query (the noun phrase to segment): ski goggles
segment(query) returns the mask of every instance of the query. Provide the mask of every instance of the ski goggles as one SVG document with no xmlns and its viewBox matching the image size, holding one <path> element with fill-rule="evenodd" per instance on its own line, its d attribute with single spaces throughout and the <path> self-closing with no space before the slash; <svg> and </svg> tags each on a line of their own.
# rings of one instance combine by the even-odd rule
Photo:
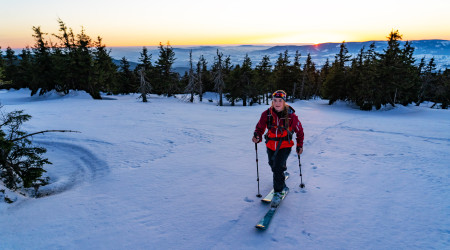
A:
<svg viewBox="0 0 450 250">
<path fill-rule="evenodd" d="M 285 102 L 286 100 L 286 94 L 282 91 L 277 91 L 273 93 L 273 98 L 280 98 L 284 100 Z"/>
</svg>

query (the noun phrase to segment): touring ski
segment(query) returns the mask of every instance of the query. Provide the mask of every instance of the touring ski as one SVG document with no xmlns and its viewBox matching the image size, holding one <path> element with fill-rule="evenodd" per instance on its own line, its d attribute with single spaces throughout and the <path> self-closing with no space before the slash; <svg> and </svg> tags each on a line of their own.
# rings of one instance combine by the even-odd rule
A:
<svg viewBox="0 0 450 250">
<path fill-rule="evenodd" d="M 268 211 L 262 219 L 257 223 L 255 227 L 261 230 L 265 230 L 269 225 L 279 205 L 275 207 L 270 207 L 269 211 Z M 289 189 L 290 188 L 286 187 L 285 188 L 283 191 L 281 200 L 283 200 L 285 198 L 289 191 Z"/>
<path fill-rule="evenodd" d="M 274 193 L 274 189 L 272 189 L 265 197 L 265 198 L 261 200 L 262 202 L 266 203 L 270 203 L 272 200 Z M 287 172 L 285 172 L 285 179 L 286 181 L 289 177 L 289 173 Z"/>
</svg>

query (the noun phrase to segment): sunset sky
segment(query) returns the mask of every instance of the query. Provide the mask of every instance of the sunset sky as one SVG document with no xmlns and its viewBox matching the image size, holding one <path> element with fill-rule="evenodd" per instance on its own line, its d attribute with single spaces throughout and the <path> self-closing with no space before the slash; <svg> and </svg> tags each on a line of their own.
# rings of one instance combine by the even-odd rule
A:
<svg viewBox="0 0 450 250">
<path fill-rule="evenodd" d="M 409 1 L 399 0 L 380 0 L 376 1 L 356 0 L 330 0 L 314 1 L 292 0 L 229 0 L 225 1 L 203 0 L 148 1 L 142 0 L 119 1 L 115 0 L 79 0 L 75 1 L 53 0 L 1 0 L 0 31 L 0 46 L 4 49 L 9 46 L 13 48 L 21 48 L 34 45 L 32 26 L 41 26 L 41 30 L 49 34 L 59 33 L 57 19 L 61 18 L 77 35 L 83 26 L 91 38 L 101 37 L 107 46 L 149 46 L 169 42 L 173 45 L 253 44 L 343 42 L 377 40 L 384 40 L 391 30 L 399 30 L 405 40 L 432 39 L 443 39 L 450 40 L 450 0 Z M 48 36 L 55 43 L 56 38 Z"/>
</svg>

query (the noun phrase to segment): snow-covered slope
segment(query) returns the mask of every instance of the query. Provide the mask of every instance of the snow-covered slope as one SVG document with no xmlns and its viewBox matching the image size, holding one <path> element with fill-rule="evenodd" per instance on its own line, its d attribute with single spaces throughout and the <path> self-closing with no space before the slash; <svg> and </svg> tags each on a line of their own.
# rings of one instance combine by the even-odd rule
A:
<svg viewBox="0 0 450 250">
<path fill-rule="evenodd" d="M 17 201 L 12 204 L 0 203 L 0 249 L 278 249 L 450 249 L 450 114 L 448 110 L 433 110 L 425 107 L 401 106 L 389 110 L 366 112 L 357 110 L 343 103 L 329 106 L 323 100 L 299 101 L 293 104 L 305 130 L 305 150 L 301 160 L 305 190 L 298 188 L 300 182 L 298 160 L 294 154 L 288 160 L 288 171 L 292 174 L 287 183 L 292 190 L 279 209 L 270 226 L 264 233 L 253 227 L 269 208 L 257 199 L 255 151 L 251 138 L 254 127 L 266 105 L 221 107 L 209 102 L 190 104 L 175 98 L 151 97 L 149 103 L 139 102 L 137 95 L 114 96 L 108 100 L 93 100 L 84 92 L 75 92 L 63 97 L 53 94 L 42 97 L 29 97 L 29 90 L 0 91 L 0 100 L 4 112 L 21 109 L 34 117 L 23 126 L 29 132 L 51 129 L 72 129 L 82 133 L 57 133 L 34 136 L 34 142 L 48 148 L 47 158 L 55 164 L 46 167 L 53 182 L 45 190 L 53 195 L 37 199 L 7 194 Z M 261 194 L 271 190 L 271 174 L 263 144 L 258 144 Z M 218 98 L 210 93 L 205 100 Z"/>
</svg>

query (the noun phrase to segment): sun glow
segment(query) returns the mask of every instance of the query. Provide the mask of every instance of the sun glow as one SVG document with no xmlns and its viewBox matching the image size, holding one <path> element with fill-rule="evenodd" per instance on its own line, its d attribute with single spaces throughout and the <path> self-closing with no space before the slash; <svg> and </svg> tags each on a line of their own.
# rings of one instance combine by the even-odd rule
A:
<svg viewBox="0 0 450 250">
<path fill-rule="evenodd" d="M 295 43 L 304 43 L 317 44 L 331 42 L 341 42 L 347 40 L 352 40 L 352 38 L 347 35 L 343 34 L 336 33 L 330 32 L 324 33 L 326 32 L 311 32 L 307 33 L 307 32 L 303 33 L 299 32 L 300 33 L 280 37 L 276 38 L 274 38 L 274 42 L 286 44 Z"/>
<path fill-rule="evenodd" d="M 23 1 L 10 1 L 2 7 L 1 23 L 6 24 L 0 27 L 0 45 L 3 49 L 8 46 L 19 48 L 34 45 L 32 26 L 41 26 L 42 31 L 49 34 L 53 43 L 57 40 L 50 34 L 59 33 L 56 19 L 61 18 L 77 35 L 82 25 L 93 40 L 100 35 L 107 46 L 132 46 L 155 45 L 169 41 L 173 45 L 246 44 L 294 44 L 305 43 L 314 44 L 330 42 L 384 40 L 391 30 L 399 30 L 405 40 L 434 39 L 450 39 L 450 17 L 447 12 L 450 7 L 450 1 L 436 0 L 428 0 L 426 4 L 410 4 L 406 7 L 402 1 L 379 0 L 376 4 L 362 0 L 322 1 L 319 7 L 314 1 L 284 0 L 276 3 L 271 0 L 230 0 L 226 2 L 218 1 L 190 0 L 154 1 L 138 0 L 125 4 L 118 0 L 103 1 L 78 0 L 76 5 L 61 1 L 54 5 L 54 0 L 27 1 L 27 8 L 23 8 Z"/>
</svg>

